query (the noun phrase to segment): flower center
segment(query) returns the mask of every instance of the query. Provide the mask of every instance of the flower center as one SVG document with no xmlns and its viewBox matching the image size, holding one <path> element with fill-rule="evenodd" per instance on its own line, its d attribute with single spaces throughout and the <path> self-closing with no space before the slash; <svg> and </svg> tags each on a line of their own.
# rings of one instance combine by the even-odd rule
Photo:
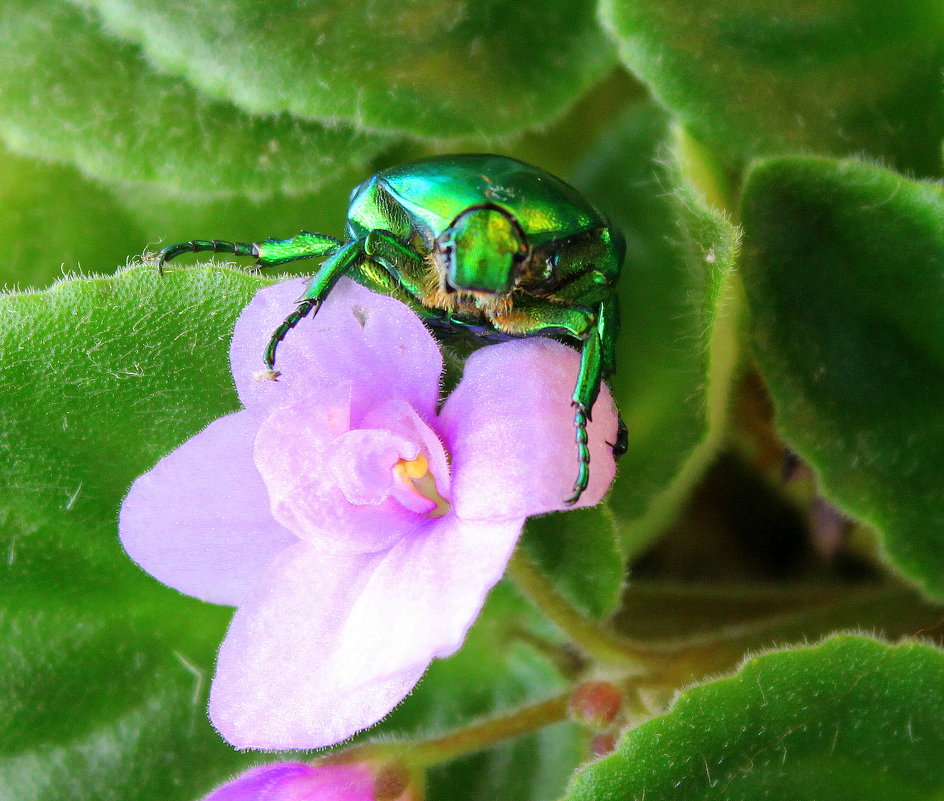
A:
<svg viewBox="0 0 944 801">
<path fill-rule="evenodd" d="M 452 506 L 442 497 L 437 488 L 435 478 L 429 470 L 429 465 L 426 456 L 421 452 L 412 460 L 399 459 L 392 469 L 396 478 L 404 489 L 418 499 L 424 499 L 432 502 L 436 505 L 429 511 L 425 515 L 430 518 L 438 518 L 446 515 Z"/>
</svg>

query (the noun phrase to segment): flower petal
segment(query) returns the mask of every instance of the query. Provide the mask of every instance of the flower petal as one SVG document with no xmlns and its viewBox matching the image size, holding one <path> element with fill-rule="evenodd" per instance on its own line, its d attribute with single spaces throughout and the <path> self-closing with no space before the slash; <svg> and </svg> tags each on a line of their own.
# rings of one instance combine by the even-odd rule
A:
<svg viewBox="0 0 944 801">
<path fill-rule="evenodd" d="M 275 409 L 260 425 L 254 449 L 254 461 L 267 487 L 271 513 L 275 519 L 302 539 L 316 543 L 324 551 L 354 554 L 381 551 L 425 520 L 390 498 L 374 505 L 353 505 L 345 496 L 331 468 L 331 446 L 344 430 L 340 421 L 346 419 L 346 406 L 326 392 L 324 397 L 300 399 L 291 406 Z"/>
<path fill-rule="evenodd" d="M 390 497 L 394 482 L 394 467 L 401 459 L 414 460 L 419 452 L 419 444 L 384 429 L 358 429 L 344 433 L 333 441 L 328 460 L 328 465 L 338 486 L 349 503 L 357 505 L 377 505 Z"/>
<path fill-rule="evenodd" d="M 377 722 L 401 701 L 422 675 L 425 665 L 385 681 L 352 689 L 335 657 L 337 642 L 348 613 L 383 554 L 342 557 L 323 553 L 308 543 L 300 543 L 279 556 L 259 586 L 237 610 L 219 653 L 216 674 L 211 687 L 210 718 L 225 739 L 238 748 L 286 749 L 295 748 L 309 749 L 332 745 Z M 360 659 L 377 658 L 369 643 L 363 643 Z"/>
<path fill-rule="evenodd" d="M 222 417 L 167 456 L 135 481 L 120 510 L 119 533 L 123 545 L 134 561 L 158 579 L 180 591 L 213 603 L 238 605 L 277 554 L 298 540 L 293 534 L 278 524 L 270 515 L 268 495 L 251 457 L 257 422 L 245 411 Z"/>
<path fill-rule="evenodd" d="M 501 577 L 524 522 L 470 523 L 450 515 L 428 523 L 422 532 L 404 538 L 387 552 L 356 557 L 324 554 L 305 542 L 281 555 L 253 595 L 238 610 L 221 649 L 210 702 L 211 718 L 224 737 L 238 747 L 269 748 L 317 748 L 340 742 L 381 719 L 409 692 L 434 657 L 446 657 L 458 649 L 494 583 Z"/>
<path fill-rule="evenodd" d="M 425 529 L 400 540 L 374 568 L 347 616 L 333 657 L 351 686 L 387 681 L 399 674 L 425 668 L 433 658 L 447 657 L 459 649 L 492 587 L 501 578 L 524 524 L 524 519 L 499 522 L 473 522 L 450 515 L 429 522 Z"/>
<path fill-rule="evenodd" d="M 350 381 L 353 387 L 352 416 L 355 422 L 371 406 L 390 397 L 404 399 L 430 420 L 434 415 L 438 401 L 442 358 L 436 342 L 416 315 L 397 300 L 369 291 L 346 277 L 339 280 L 314 318 L 302 320 L 279 346 L 277 365 L 282 374 L 278 381 L 255 380 L 254 376 L 264 367 L 262 353 L 274 329 L 292 312 L 307 283 L 303 280 L 290 280 L 259 291 L 238 319 L 230 351 L 234 377 L 242 404 L 255 413 L 267 413 L 273 406 L 286 405 L 303 396 L 317 395 L 320 388 Z"/>
<path fill-rule="evenodd" d="M 515 519 L 570 508 L 564 502 L 570 497 L 578 469 L 571 399 L 579 367 L 579 354 L 568 346 L 543 337 L 515 340 L 482 348 L 471 355 L 466 363 L 462 381 L 447 399 L 440 414 L 441 429 L 452 458 L 452 496 L 455 512 L 466 519 Z M 601 502 L 616 473 L 611 443 L 615 441 L 617 426 L 616 410 L 608 388 L 604 384 L 592 411 L 593 420 L 588 427 L 591 458 L 589 486 L 573 509 Z"/>
<path fill-rule="evenodd" d="M 365 427 L 384 429 L 401 435 L 419 444 L 423 453 L 428 458 L 429 468 L 440 494 L 446 498 L 449 497 L 451 485 L 449 462 L 442 440 L 426 421 L 408 404 L 400 400 L 391 400 L 370 410 L 363 421 Z"/>
<path fill-rule="evenodd" d="M 361 764 L 313 766 L 301 763 L 279 763 L 254 768 L 214 791 L 203 801 L 374 801 L 375 776 L 372 770 Z"/>
</svg>

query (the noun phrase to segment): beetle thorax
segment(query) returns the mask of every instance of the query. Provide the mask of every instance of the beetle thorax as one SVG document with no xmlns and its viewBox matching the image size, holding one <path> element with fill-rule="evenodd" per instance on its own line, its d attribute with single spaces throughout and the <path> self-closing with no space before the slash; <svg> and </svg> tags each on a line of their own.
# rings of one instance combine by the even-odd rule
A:
<svg viewBox="0 0 944 801">
<path fill-rule="evenodd" d="M 513 215 L 491 202 L 466 208 L 435 240 L 432 255 L 441 295 L 453 296 L 451 302 L 445 298 L 438 298 L 436 305 L 442 308 L 467 307 L 489 315 L 499 312 L 510 304 L 510 294 L 517 284 L 522 264 L 527 260 L 530 250 L 524 232 Z"/>
</svg>

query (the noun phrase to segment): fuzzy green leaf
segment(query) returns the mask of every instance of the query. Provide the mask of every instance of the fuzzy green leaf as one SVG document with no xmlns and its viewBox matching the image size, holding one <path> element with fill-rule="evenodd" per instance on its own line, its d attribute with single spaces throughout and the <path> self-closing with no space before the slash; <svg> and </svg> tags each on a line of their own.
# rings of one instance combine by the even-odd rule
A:
<svg viewBox="0 0 944 801">
<path fill-rule="evenodd" d="M 170 6 L 157 0 L 80 0 L 98 9 L 111 30 L 141 44 L 152 62 L 184 79 L 211 97 L 225 98 L 253 113 L 287 112 L 301 118 L 345 121 L 362 129 L 405 132 L 434 137 L 463 137 L 513 132 L 552 120 L 615 64 L 615 52 L 596 24 L 593 1 L 571 0 L 532 6 L 508 0 L 492 0 L 458 5 L 444 0 L 386 5 L 364 0 L 304 0 L 280 8 L 277 14 L 262 0 L 202 0 Z"/>
<path fill-rule="evenodd" d="M 297 194 L 276 193 L 261 200 L 239 195 L 217 195 L 181 194 L 149 185 L 133 184 L 102 185 L 81 175 L 74 167 L 19 157 L 0 147 L 5 168 L 0 178 L 0 241 L 4 242 L 6 259 L 0 267 L 0 284 L 41 288 L 67 273 L 111 271 L 128 258 L 167 244 L 196 238 L 262 242 L 267 237 L 287 237 L 302 229 L 343 236 L 345 214 L 350 190 L 366 177 L 370 169 L 344 169 L 316 191 Z M 188 255 L 174 262 L 174 267 L 196 260 Z M 312 270 L 312 263 L 301 262 L 298 271 Z M 217 257 L 218 261 L 233 260 L 231 255 Z"/>
<path fill-rule="evenodd" d="M 632 110 L 602 139 L 595 154 L 575 177 L 575 183 L 609 214 L 627 240 L 627 254 L 619 282 L 621 327 L 617 349 L 617 373 L 609 380 L 629 433 L 629 449 L 619 462 L 617 479 L 609 498 L 625 543 L 634 551 L 645 546 L 667 523 L 716 448 L 721 433 L 734 345 L 728 326 L 732 313 L 721 311 L 729 299 L 725 290 L 738 242 L 738 231 L 718 212 L 709 207 L 669 151 L 667 117 L 649 103 Z"/>
<path fill-rule="evenodd" d="M 158 608 L 148 603 L 150 593 L 144 588 L 144 598 L 119 592 L 97 598 L 86 583 L 37 583 L 32 590 L 13 593 L 4 585 L 0 617 L 0 660 L 4 666 L 0 679 L 0 797 L 6 801 L 60 801 L 90 798 L 112 801 L 191 801 L 218 781 L 248 765 L 251 759 L 223 743 L 206 721 L 207 694 L 217 639 L 223 633 L 228 612 L 168 593 Z M 168 619 L 185 624 L 169 638 Z M 22 541 L 10 545 L 13 555 L 29 550 Z"/>
<path fill-rule="evenodd" d="M 363 163 L 388 142 L 386 138 L 361 134 L 344 127 L 331 128 L 282 116 L 254 117 L 228 103 L 204 98 L 181 80 L 151 69 L 134 47 L 104 34 L 93 12 L 85 12 L 59 0 L 37 0 L 27 4 L 0 1 L 0 34 L 6 54 L 0 61 L 0 137 L 16 152 L 76 164 L 85 174 L 113 181 L 142 181 L 190 191 L 237 192 L 264 195 L 277 191 L 306 191 L 324 183 L 349 165 Z"/>
<path fill-rule="evenodd" d="M 63 282 L 50 292 L 0 297 L 0 400 L 0 516 L 4 521 L 0 649 L 2 709 L 0 788 L 18 801 L 56 801 L 78 797 L 133 801 L 160 798 L 189 801 L 247 761 L 218 739 L 205 719 L 205 699 L 217 644 L 230 613 L 181 596 L 147 577 L 128 560 L 117 541 L 114 521 L 121 498 L 135 476 L 212 419 L 235 408 L 236 401 L 226 365 L 228 331 L 237 312 L 262 280 L 226 272 L 172 276 L 160 282 L 151 269 L 138 269 L 115 279 Z M 180 310 L 189 308 L 194 316 L 185 324 Z M 179 338 L 189 325 L 190 342 Z"/>
<path fill-rule="evenodd" d="M 794 5 L 771 0 L 746 4 L 740 0 L 712 0 L 694 5 L 683 0 L 601 0 L 603 22 L 618 43 L 623 62 L 650 87 L 654 95 L 697 136 L 732 162 L 741 163 L 752 156 L 805 151 L 850 155 L 864 151 L 925 175 L 940 173 L 940 141 L 944 133 L 944 93 L 940 82 L 944 59 L 944 8 L 935 0 L 906 0 L 892 4 L 873 0 L 815 0 Z"/>
<path fill-rule="evenodd" d="M 568 600 L 591 617 L 600 618 L 614 611 L 619 602 L 625 573 L 623 561 L 618 544 L 614 516 L 604 504 L 596 507 L 541 516 L 527 520 L 521 545 L 541 570 Z"/>
<path fill-rule="evenodd" d="M 567 801 L 613 798 L 644 801 L 723 801 L 816 799 L 820 801 L 931 801 L 944 795 L 944 762 L 939 758 L 944 745 L 944 655 L 937 649 L 917 642 L 891 647 L 863 637 L 839 636 L 814 647 L 768 654 L 748 661 L 734 676 L 687 690 L 679 696 L 668 713 L 627 733 L 614 754 L 579 772 L 566 795 Z"/>
<path fill-rule="evenodd" d="M 754 335 L 759 363 L 776 405 L 776 422 L 790 445 L 816 468 L 826 497 L 879 532 L 889 562 L 936 597 L 944 597 L 944 403 L 944 190 L 937 184 L 912 182 L 896 174 L 862 162 L 797 157 L 763 162 L 751 172 L 744 195 L 745 256 L 743 274 L 754 319 Z"/>
</svg>

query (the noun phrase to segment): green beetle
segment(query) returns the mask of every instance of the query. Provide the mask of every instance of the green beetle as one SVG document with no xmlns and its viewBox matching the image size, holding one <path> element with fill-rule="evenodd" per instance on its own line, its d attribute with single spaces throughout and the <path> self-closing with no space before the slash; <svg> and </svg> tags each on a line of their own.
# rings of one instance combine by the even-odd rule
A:
<svg viewBox="0 0 944 801">
<path fill-rule="evenodd" d="M 605 218 L 574 188 L 539 168 L 499 155 L 471 154 L 429 158 L 378 172 L 352 191 L 344 240 L 305 232 L 286 240 L 268 239 L 260 243 L 196 240 L 170 246 L 158 253 L 159 268 L 182 253 L 208 251 L 255 257 L 260 268 L 308 258 L 325 257 L 294 310 L 273 333 L 263 357 L 274 378 L 277 347 L 289 330 L 318 309 L 340 275 L 348 275 L 368 288 L 402 300 L 435 330 L 454 333 L 464 331 L 484 343 L 543 334 L 580 344 L 580 369 L 572 398 L 575 414 L 578 471 L 569 504 L 575 503 L 588 485 L 590 460 L 586 427 L 603 379 L 614 370 L 615 345 L 619 324 L 615 287 L 624 255 L 624 240 Z M 613 450 L 617 456 L 626 449 L 623 422 Z"/>
</svg>

